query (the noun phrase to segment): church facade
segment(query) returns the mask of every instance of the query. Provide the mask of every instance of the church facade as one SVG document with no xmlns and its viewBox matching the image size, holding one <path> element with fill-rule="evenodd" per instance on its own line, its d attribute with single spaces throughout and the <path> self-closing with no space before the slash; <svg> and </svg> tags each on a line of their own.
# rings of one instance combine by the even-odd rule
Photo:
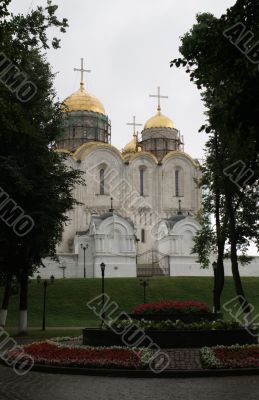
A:
<svg viewBox="0 0 259 400">
<path fill-rule="evenodd" d="M 64 226 L 63 239 L 56 251 L 60 261 L 56 262 L 49 259 L 44 260 L 45 269 L 40 269 L 39 275 L 47 277 L 51 274 L 57 277 L 97 277 L 101 275 L 100 265 L 103 261 L 106 265 L 106 276 L 115 277 L 134 277 L 138 275 L 173 275 L 173 270 L 177 265 L 180 269 L 195 264 L 196 257 L 191 252 L 193 245 L 193 238 L 199 228 L 196 216 L 201 206 L 201 192 L 197 184 L 201 176 L 199 162 L 184 152 L 183 138 L 171 119 L 162 114 L 160 87 L 157 95 L 152 96 L 158 98 L 158 106 L 156 114 L 148 119 L 141 133 L 137 133 L 136 129 L 138 125 L 134 117 L 132 125 L 132 139 L 121 152 L 111 144 L 111 124 L 103 106 L 99 100 L 85 90 L 82 76 L 79 90 L 64 101 L 64 136 L 56 145 L 57 151 L 66 154 L 66 162 L 68 166 L 83 171 L 84 184 L 76 187 L 74 195 L 79 203 L 69 214 L 69 222 Z"/>
</svg>

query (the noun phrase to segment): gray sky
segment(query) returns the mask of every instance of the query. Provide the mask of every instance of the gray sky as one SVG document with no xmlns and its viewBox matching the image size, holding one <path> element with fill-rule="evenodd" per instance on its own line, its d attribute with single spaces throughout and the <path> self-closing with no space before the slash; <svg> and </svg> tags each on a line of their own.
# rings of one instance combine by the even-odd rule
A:
<svg viewBox="0 0 259 400">
<path fill-rule="evenodd" d="M 86 65 L 93 72 L 87 78 L 86 88 L 101 100 L 112 123 L 112 144 L 121 149 L 131 138 L 131 128 L 126 126 L 126 122 L 131 122 L 133 114 L 137 116 L 137 122 L 144 124 L 156 111 L 156 100 L 147 96 L 155 93 L 160 84 L 162 93 L 170 97 L 162 103 L 162 112 L 172 119 L 185 138 L 185 151 L 194 157 L 202 158 L 205 135 L 197 132 L 205 120 L 203 107 L 199 93 L 194 85 L 189 82 L 188 76 L 184 71 L 170 68 L 168 63 L 179 54 L 180 37 L 191 28 L 195 21 L 195 15 L 200 12 L 211 12 L 218 16 L 225 12 L 228 7 L 234 4 L 236 0 L 159 0 L 53 0 L 59 6 L 58 16 L 68 18 L 70 26 L 66 34 L 62 35 L 62 49 L 48 52 L 48 59 L 53 67 L 53 71 L 58 73 L 55 84 L 59 98 L 63 99 L 79 88 L 80 75 L 72 70 L 80 65 L 80 58 L 85 57 Z M 13 0 L 12 6 L 13 12 L 27 12 L 31 5 L 45 5 L 47 0 Z"/>
<path fill-rule="evenodd" d="M 189 80 L 188 75 L 182 70 L 169 68 L 169 62 L 179 55 L 180 37 L 189 30 L 195 22 L 195 15 L 200 12 L 210 12 L 219 16 L 235 3 L 235 0 L 159 0 L 53 0 L 53 4 L 59 4 L 58 16 L 68 18 L 70 27 L 65 35 L 59 35 L 62 39 L 62 49 L 48 52 L 48 59 L 57 75 L 55 84 L 58 95 L 61 101 L 79 88 L 80 74 L 73 71 L 73 67 L 80 68 L 80 58 L 85 58 L 87 68 L 93 71 L 87 77 L 86 88 L 101 100 L 112 123 L 112 144 L 121 149 L 131 139 L 132 133 L 126 123 L 132 121 L 132 116 L 137 115 L 137 122 L 144 124 L 156 111 L 156 100 L 149 98 L 149 94 L 154 94 L 160 84 L 162 93 L 170 97 L 162 103 L 162 112 L 172 119 L 185 138 L 185 151 L 195 158 L 202 158 L 205 135 L 197 132 L 205 120 L 203 107 L 198 90 Z M 46 4 L 47 0 L 13 0 L 11 9 L 15 12 L 27 12 L 31 6 Z M 251 253 L 256 254 L 255 246 L 252 246 Z"/>
</svg>

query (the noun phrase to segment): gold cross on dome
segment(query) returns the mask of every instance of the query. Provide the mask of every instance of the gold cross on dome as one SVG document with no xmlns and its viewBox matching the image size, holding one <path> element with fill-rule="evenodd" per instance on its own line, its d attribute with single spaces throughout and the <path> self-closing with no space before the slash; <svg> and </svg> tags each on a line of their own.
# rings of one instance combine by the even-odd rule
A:
<svg viewBox="0 0 259 400">
<path fill-rule="evenodd" d="M 133 126 L 133 135 L 136 136 L 136 127 L 138 126 L 142 126 L 142 124 L 140 124 L 136 123 L 136 116 L 133 116 L 133 123 L 127 123 L 128 126 Z"/>
<path fill-rule="evenodd" d="M 81 72 L 81 80 L 80 84 L 81 88 L 82 89 L 84 85 L 84 72 L 89 73 L 92 71 L 90 70 L 88 70 L 84 69 L 84 60 L 85 59 L 81 58 L 81 67 L 80 69 L 74 68 L 74 71 L 79 72 Z"/>
<path fill-rule="evenodd" d="M 149 95 L 149 97 L 156 98 L 158 98 L 158 109 L 156 110 L 161 111 L 161 99 L 168 99 L 168 96 L 165 96 L 161 95 L 161 93 L 160 86 L 156 89 L 158 90 L 158 94 L 154 95 Z"/>
</svg>

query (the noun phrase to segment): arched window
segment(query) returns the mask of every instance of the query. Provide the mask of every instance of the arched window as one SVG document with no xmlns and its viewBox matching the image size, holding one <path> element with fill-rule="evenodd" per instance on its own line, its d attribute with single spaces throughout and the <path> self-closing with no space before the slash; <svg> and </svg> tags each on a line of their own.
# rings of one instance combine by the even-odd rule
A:
<svg viewBox="0 0 259 400">
<path fill-rule="evenodd" d="M 180 196 L 179 191 L 179 170 L 175 170 L 175 196 L 178 197 Z"/>
<path fill-rule="evenodd" d="M 140 171 L 140 196 L 144 196 L 144 172 L 145 172 L 144 168 L 141 168 Z"/>
<path fill-rule="evenodd" d="M 145 235 L 145 230 L 143 229 L 141 229 L 141 243 L 145 243 L 145 238 L 146 240 Z"/>
<path fill-rule="evenodd" d="M 100 195 L 104 195 L 104 188 L 105 184 L 104 173 L 104 169 L 101 169 L 100 172 Z"/>
<path fill-rule="evenodd" d="M 175 196 L 178 197 L 183 197 L 184 195 L 184 176 L 183 171 L 181 168 L 177 168 L 175 171 L 174 182 L 175 180 Z"/>
</svg>

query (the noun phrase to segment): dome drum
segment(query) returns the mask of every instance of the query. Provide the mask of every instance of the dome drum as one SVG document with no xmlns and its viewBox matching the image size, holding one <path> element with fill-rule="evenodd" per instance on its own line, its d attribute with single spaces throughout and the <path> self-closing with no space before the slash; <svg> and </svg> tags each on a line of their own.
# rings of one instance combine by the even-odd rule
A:
<svg viewBox="0 0 259 400">
<path fill-rule="evenodd" d="M 160 104 L 159 102 L 157 113 L 147 121 L 142 132 L 142 140 L 139 145 L 143 151 L 150 152 L 154 154 L 159 161 L 163 159 L 165 155 L 171 151 L 182 151 L 183 145 L 181 138 L 180 132 L 176 129 L 173 121 L 169 118 L 162 114 Z M 159 95 L 160 97 L 160 90 Z"/>
<path fill-rule="evenodd" d="M 153 153 L 159 161 L 163 159 L 166 154 L 171 151 L 182 151 L 182 146 L 183 144 L 181 140 L 180 133 L 177 129 L 173 128 L 153 128 L 151 129 L 145 129 L 142 133 L 142 140 L 139 144 L 144 152 L 145 151 Z"/>
<path fill-rule="evenodd" d="M 171 151 L 182 151 L 182 144 L 179 139 L 175 139 L 171 138 L 172 139 L 160 138 L 162 137 L 158 138 L 151 138 L 146 140 L 139 143 L 139 145 L 142 149 L 142 151 L 150 152 L 154 154 L 159 161 L 160 161 Z"/>
<path fill-rule="evenodd" d="M 63 124 L 64 130 L 64 137 L 57 142 L 57 147 L 71 151 L 75 150 L 83 144 L 90 141 L 94 141 L 106 143 L 110 143 L 111 139 L 111 125 L 109 120 L 107 116 L 101 114 L 88 111 L 74 111 L 72 112 L 67 112 L 64 116 Z"/>
<path fill-rule="evenodd" d="M 179 132 L 177 129 L 173 128 L 151 128 L 149 129 L 144 129 L 142 132 L 142 142 L 151 139 L 159 139 L 161 138 L 171 140 L 177 140 L 179 137 Z"/>
</svg>

